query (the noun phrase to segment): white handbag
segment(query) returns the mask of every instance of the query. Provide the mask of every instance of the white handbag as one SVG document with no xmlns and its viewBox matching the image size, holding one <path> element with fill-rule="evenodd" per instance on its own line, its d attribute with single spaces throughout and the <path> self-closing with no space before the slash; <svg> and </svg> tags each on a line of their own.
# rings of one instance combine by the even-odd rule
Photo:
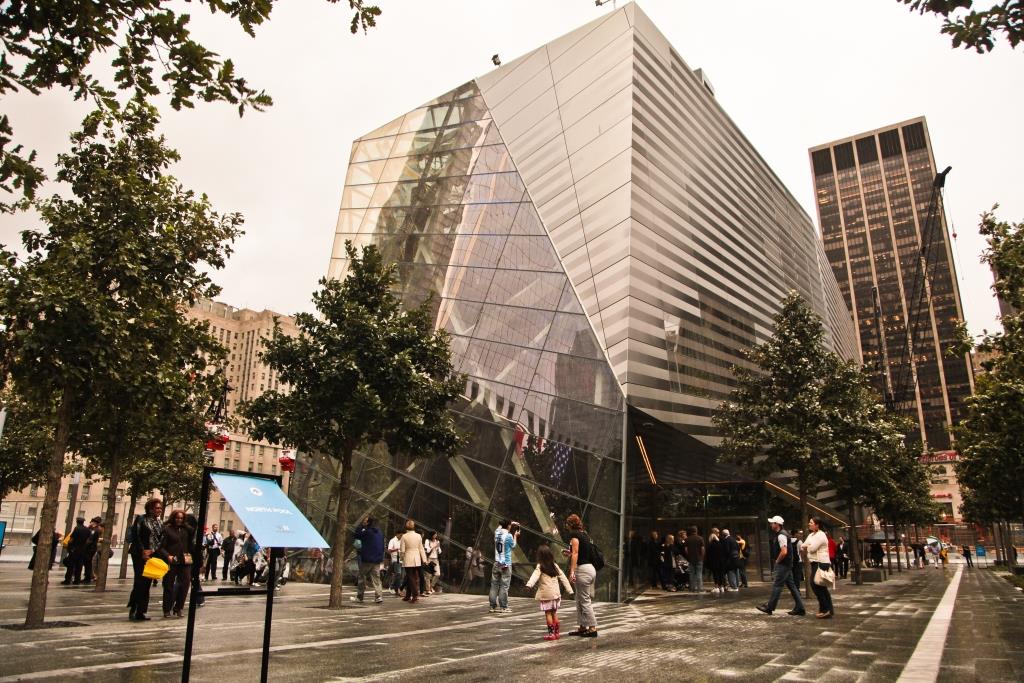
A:
<svg viewBox="0 0 1024 683">
<path fill-rule="evenodd" d="M 818 568 L 814 576 L 814 583 L 820 586 L 825 586 L 828 584 L 834 585 L 836 580 L 834 570 L 830 567 L 827 569 Z"/>
</svg>

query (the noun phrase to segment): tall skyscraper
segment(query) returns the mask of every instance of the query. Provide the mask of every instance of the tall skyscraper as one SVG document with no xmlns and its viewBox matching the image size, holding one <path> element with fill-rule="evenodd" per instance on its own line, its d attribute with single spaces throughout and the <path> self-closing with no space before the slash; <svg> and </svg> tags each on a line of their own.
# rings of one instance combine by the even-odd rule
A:
<svg viewBox="0 0 1024 683">
<path fill-rule="evenodd" d="M 916 420 L 919 429 L 910 437 L 927 450 L 950 451 L 956 448 L 949 429 L 964 416 L 964 400 L 973 392 L 973 377 L 969 357 L 948 355 L 963 315 L 941 193 L 946 173 L 938 174 L 925 119 L 921 117 L 813 147 L 810 152 L 822 238 L 826 254 L 859 333 L 859 345 L 865 364 L 872 370 L 876 387 L 899 411 Z M 958 515 L 959 496 L 952 481 L 936 485 L 936 498 L 950 507 L 950 514 Z"/>
<path fill-rule="evenodd" d="M 609 563 L 597 581 L 600 598 L 626 597 L 641 577 L 624 555 L 662 519 L 666 529 L 727 517 L 754 539 L 766 524 L 763 503 L 795 506 L 794 497 L 717 462 L 713 412 L 734 386 L 733 364 L 749 366 L 743 350 L 770 337 L 782 297 L 796 289 L 825 321 L 830 346 L 855 357 L 855 331 L 810 219 L 722 108 L 703 74 L 691 69 L 636 4 L 630 3 L 432 100 L 357 139 L 352 146 L 329 274 L 344 278 L 349 266 L 344 244 L 376 245 L 387 260 L 398 262 L 396 289 L 407 306 L 419 306 L 431 292 L 435 326 L 450 333 L 455 367 L 467 377 L 463 395 L 451 406 L 458 428 L 469 436 L 457 456 L 438 460 L 426 453 L 390 452 L 380 444 L 356 454 L 353 476 L 353 521 L 370 509 L 389 531 L 411 518 L 451 539 L 450 556 L 490 545 L 497 520 L 515 518 L 524 528 L 516 572 L 528 572 L 528 554 L 541 543 L 564 544 L 560 527 L 567 514 L 579 512 Z M 299 462 L 292 492 L 312 519 L 332 525 L 337 462 L 315 455 Z"/>
</svg>

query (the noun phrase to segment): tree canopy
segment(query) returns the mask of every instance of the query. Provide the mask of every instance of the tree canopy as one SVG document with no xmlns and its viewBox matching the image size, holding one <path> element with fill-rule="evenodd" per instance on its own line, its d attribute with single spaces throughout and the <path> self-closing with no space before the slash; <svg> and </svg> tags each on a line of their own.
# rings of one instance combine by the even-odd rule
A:
<svg viewBox="0 0 1024 683">
<path fill-rule="evenodd" d="M 993 50 L 1000 35 L 1004 36 L 1012 48 L 1016 48 L 1024 37 L 1024 0 L 1001 0 L 989 3 L 988 9 L 975 9 L 973 0 L 898 0 L 902 3 L 909 5 L 911 10 L 924 14 L 936 14 L 944 19 L 941 32 L 951 36 L 953 48 L 962 47 L 984 53 Z"/>
<path fill-rule="evenodd" d="M 194 38 L 189 25 L 191 18 L 180 3 L 157 0 L 43 1 L 11 0 L 0 11 L 0 96 L 19 90 L 37 93 L 56 87 L 69 91 L 77 99 L 92 99 L 108 108 L 116 108 L 116 90 L 124 91 L 134 98 L 148 98 L 165 91 L 173 108 L 192 107 L 199 101 L 222 101 L 237 106 L 240 115 L 248 109 L 260 110 L 273 104 L 270 96 L 236 73 L 233 61 L 218 54 Z M 45 174 L 36 164 L 36 155 L 15 142 L 10 119 L 5 113 L 0 114 L 0 189 L 32 199 Z M 249 35 L 270 18 L 275 0 L 198 0 L 210 13 L 228 15 Z M 381 10 L 363 0 L 346 0 L 353 13 L 350 26 L 352 33 L 374 26 Z M 105 66 L 113 68 L 113 89 L 104 84 L 100 71 Z M 25 205 L 16 201 L 0 204 L 6 210 Z M 108 64 L 96 65 L 100 55 L 113 55 Z"/>
<path fill-rule="evenodd" d="M 349 270 L 345 280 L 322 279 L 313 300 L 319 315 L 300 313 L 294 317 L 300 335 L 291 338 L 277 330 L 260 354 L 264 362 L 277 373 L 286 389 L 272 389 L 239 407 L 248 431 L 253 437 L 331 456 L 341 461 L 337 517 L 331 544 L 335 567 L 343 567 L 353 451 L 382 441 L 394 453 L 453 455 L 461 442 L 448 406 L 461 392 L 465 381 L 454 372 L 447 333 L 434 330 L 429 300 L 418 308 L 404 311 L 394 291 L 395 265 L 385 263 L 374 245 L 363 247 L 361 255 L 347 242 Z M 330 607 L 341 607 L 341 571 L 333 573 Z"/>
<path fill-rule="evenodd" d="M 136 425 L 144 432 L 151 423 L 141 419 L 139 411 L 166 408 L 170 400 L 190 405 L 185 396 L 217 395 L 207 364 L 224 352 L 203 327 L 184 320 L 185 310 L 200 297 L 214 297 L 218 291 L 207 271 L 223 267 L 233 240 L 240 234 L 241 216 L 214 212 L 208 198 L 185 189 L 166 171 L 179 157 L 155 131 L 158 118 L 153 106 L 134 100 L 122 109 L 97 111 L 86 117 L 81 130 L 73 135 L 71 151 L 59 157 L 57 178 L 71 189 L 71 197 L 54 196 L 34 203 L 47 230 L 22 233 L 27 255 L 23 261 L 4 260 L 0 281 L 0 326 L 6 333 L 0 340 L 0 353 L 20 398 L 37 406 L 53 405 L 55 414 L 41 522 L 46 529 L 53 524 L 65 454 L 71 449 L 111 447 L 110 456 L 129 452 L 113 445 Z M 32 627 L 42 624 L 46 592 L 46 571 L 36 566 L 26 622 Z M 110 412 L 121 406 L 123 423 Z"/>
<path fill-rule="evenodd" d="M 795 471 L 801 499 L 801 516 L 806 518 L 806 498 L 816 492 L 819 482 L 834 469 L 828 435 L 828 415 L 822 401 L 830 368 L 821 320 L 795 291 L 782 300 L 781 312 L 774 318 L 775 330 L 772 337 L 746 352 L 746 357 L 753 367 L 733 367 L 737 384 L 727 401 L 721 404 L 713 420 L 724 436 L 721 450 L 723 459 L 738 464 L 758 476 L 766 478 L 787 471 Z"/>
<path fill-rule="evenodd" d="M 1024 224 L 997 220 L 994 209 L 981 216 L 980 232 L 989 242 L 982 259 L 990 265 L 995 275 L 994 292 L 1010 308 L 1001 319 L 1003 332 L 985 335 L 977 348 L 989 358 L 982 363 L 986 371 L 976 378 L 976 393 L 967 400 L 968 414 L 956 431 L 960 456 L 956 469 L 964 501 L 963 514 L 976 522 L 1024 521 L 1024 316 L 1020 315 L 1024 308 Z"/>
</svg>

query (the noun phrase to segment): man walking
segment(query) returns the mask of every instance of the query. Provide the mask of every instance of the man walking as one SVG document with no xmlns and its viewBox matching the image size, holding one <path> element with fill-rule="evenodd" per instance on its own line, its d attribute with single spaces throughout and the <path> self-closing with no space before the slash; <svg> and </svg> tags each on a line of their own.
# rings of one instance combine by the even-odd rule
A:
<svg viewBox="0 0 1024 683">
<path fill-rule="evenodd" d="M 210 581 L 212 574 L 213 580 L 217 580 L 217 564 L 224 541 L 223 536 L 219 533 L 217 524 L 213 524 L 209 531 L 204 535 L 202 543 L 206 553 L 206 563 L 204 573 L 204 581 Z"/>
<path fill-rule="evenodd" d="M 963 544 L 961 550 L 964 558 L 967 564 L 968 568 L 973 568 L 973 557 L 970 546 L 967 544 Z"/>
<path fill-rule="evenodd" d="M 801 617 L 807 613 L 792 576 L 793 563 L 800 561 L 790 550 L 790 537 L 783 528 L 784 520 L 779 516 L 774 516 L 768 520 L 772 530 L 769 535 L 770 545 L 770 556 L 773 560 L 773 586 L 771 596 L 767 604 L 757 606 L 758 610 L 766 614 L 772 614 L 776 607 L 781 596 L 782 588 L 786 587 L 794 598 L 795 606 L 788 614 Z"/>
<path fill-rule="evenodd" d="M 230 530 L 227 535 L 223 540 L 222 546 L 223 562 L 221 579 L 226 581 L 228 579 L 229 569 L 234 555 L 237 539 L 233 530 Z"/>
<path fill-rule="evenodd" d="M 722 543 L 724 547 L 726 559 L 726 576 L 728 584 L 728 591 L 735 592 L 739 590 L 739 570 L 741 561 L 740 556 L 740 546 L 736 539 L 732 537 L 728 529 L 723 529 L 722 534 Z"/>
<path fill-rule="evenodd" d="M 688 532 L 686 542 L 686 549 L 687 555 L 690 565 L 690 591 L 696 593 L 703 593 L 703 568 L 706 549 L 703 537 L 699 534 L 696 526 L 691 526 Z"/>
<path fill-rule="evenodd" d="M 356 531 L 354 538 L 360 543 L 357 555 L 358 572 L 357 591 L 356 601 L 363 602 L 367 577 L 369 577 L 374 590 L 375 603 L 379 604 L 383 602 L 380 572 L 380 566 L 384 558 L 384 547 L 383 534 L 375 525 L 372 517 L 366 516 Z"/>
<path fill-rule="evenodd" d="M 82 583 L 82 573 L 84 568 L 86 548 L 92 532 L 85 526 L 85 517 L 78 517 L 76 521 L 76 526 L 71 533 L 67 548 L 68 553 L 65 559 L 67 569 L 63 585 L 71 584 L 78 585 Z"/>
<path fill-rule="evenodd" d="M 512 551 L 516 547 L 519 534 L 519 523 L 505 520 L 499 523 L 495 531 L 495 560 L 492 570 L 491 585 L 489 595 L 490 613 L 507 613 L 511 611 L 508 605 L 508 592 L 511 581 L 512 567 Z"/>
<path fill-rule="evenodd" d="M 102 518 L 97 516 L 91 519 L 88 527 L 90 534 L 85 546 L 83 563 L 84 571 L 84 577 L 83 581 L 86 585 L 92 583 L 94 575 L 94 561 L 98 549 L 98 545 L 102 532 Z"/>
<path fill-rule="evenodd" d="M 400 554 L 402 530 L 398 530 L 389 542 L 387 550 L 389 554 L 390 564 L 388 578 L 389 589 L 393 591 L 396 597 L 400 594 L 400 589 L 404 582 Z"/>
</svg>

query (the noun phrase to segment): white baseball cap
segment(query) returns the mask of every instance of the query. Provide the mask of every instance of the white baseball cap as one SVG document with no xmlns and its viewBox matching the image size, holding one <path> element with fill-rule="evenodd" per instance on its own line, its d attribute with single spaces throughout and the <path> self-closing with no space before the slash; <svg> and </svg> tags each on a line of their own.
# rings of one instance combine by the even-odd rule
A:
<svg viewBox="0 0 1024 683">
<path fill-rule="evenodd" d="M 768 519 L 769 524 L 770 523 L 775 523 L 780 525 L 784 524 L 784 522 L 783 518 L 777 515 Z"/>
</svg>

